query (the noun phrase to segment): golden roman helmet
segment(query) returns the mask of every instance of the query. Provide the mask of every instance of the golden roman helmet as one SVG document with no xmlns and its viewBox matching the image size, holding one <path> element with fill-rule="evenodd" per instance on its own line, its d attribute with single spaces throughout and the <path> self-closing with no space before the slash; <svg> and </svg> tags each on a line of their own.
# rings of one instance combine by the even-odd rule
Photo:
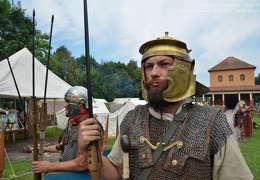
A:
<svg viewBox="0 0 260 180">
<path fill-rule="evenodd" d="M 193 58 L 192 60 L 189 55 L 190 50 L 188 50 L 185 43 L 174 38 L 168 36 L 168 32 L 165 32 L 165 36 L 145 43 L 140 47 L 139 52 L 143 55 L 141 63 L 142 63 L 142 97 L 147 101 L 147 95 L 146 90 L 144 85 L 145 79 L 144 68 L 144 64 L 147 59 L 148 58 L 153 56 L 162 55 L 172 56 L 174 60 L 174 63 L 172 67 L 168 68 L 168 73 L 167 80 L 169 85 L 167 89 L 163 93 L 163 99 L 168 102 L 176 102 L 197 94 L 200 95 L 205 93 L 209 91 L 209 89 L 200 83 L 196 82 L 196 75 L 193 74 L 195 62 Z"/>
</svg>

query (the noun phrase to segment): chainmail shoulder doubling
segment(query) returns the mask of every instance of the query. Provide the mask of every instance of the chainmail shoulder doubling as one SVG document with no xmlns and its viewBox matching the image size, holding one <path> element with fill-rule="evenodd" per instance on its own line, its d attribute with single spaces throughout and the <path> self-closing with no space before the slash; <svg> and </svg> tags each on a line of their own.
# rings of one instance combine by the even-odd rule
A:
<svg viewBox="0 0 260 180">
<path fill-rule="evenodd" d="M 69 161 L 75 159 L 77 154 L 78 148 L 78 137 L 80 125 L 80 123 L 73 125 L 69 123 L 69 124 L 66 129 L 65 138 L 65 142 L 64 151 L 61 160 L 61 162 Z"/>
<path fill-rule="evenodd" d="M 193 105 L 189 115 L 182 124 L 181 123 L 170 140 L 166 147 L 177 141 L 181 141 L 184 145 L 179 149 L 175 146 L 166 151 L 163 151 L 158 161 L 155 164 L 152 159 L 152 155 L 154 151 L 147 143 L 140 143 L 140 137 L 143 136 L 154 146 L 160 141 L 170 125 L 170 121 L 166 121 L 158 119 L 150 115 L 147 104 L 142 106 L 138 106 L 133 110 L 128 113 L 120 125 L 121 135 L 125 134 L 128 135 L 131 141 L 130 160 L 130 179 L 137 179 L 146 167 L 153 166 L 148 179 L 179 179 L 183 180 L 194 179 L 198 179 L 202 180 L 207 179 L 212 179 L 212 168 L 214 160 L 214 156 L 224 145 L 228 136 L 233 133 L 227 122 L 225 114 L 218 111 L 213 107 Z"/>
</svg>

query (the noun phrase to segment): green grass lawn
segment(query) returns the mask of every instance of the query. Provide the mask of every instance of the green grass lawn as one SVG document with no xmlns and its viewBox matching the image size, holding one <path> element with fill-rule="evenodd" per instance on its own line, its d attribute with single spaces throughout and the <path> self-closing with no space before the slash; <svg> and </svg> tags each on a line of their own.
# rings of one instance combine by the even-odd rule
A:
<svg viewBox="0 0 260 180">
<path fill-rule="evenodd" d="M 5 163 L 5 169 L 3 173 L 3 177 L 4 179 L 21 180 L 28 180 L 33 179 L 31 166 L 31 162 L 25 161 L 11 161 L 9 162 L 6 158 Z M 49 137 L 58 136 L 62 133 L 63 130 L 59 129 L 49 128 L 47 128 L 45 132 L 45 137 Z M 24 136 L 17 136 L 16 138 L 16 142 L 22 141 L 24 140 Z"/>
<path fill-rule="evenodd" d="M 248 165 L 254 176 L 254 180 L 260 180 L 260 152 L 259 154 L 260 146 L 259 140 L 260 138 L 260 127 L 258 128 L 253 130 L 253 134 L 250 138 L 246 137 L 244 141 L 240 142 L 239 143 L 240 148 L 243 155 Z M 33 179 L 33 178 L 32 174 L 26 174 L 31 172 L 31 162 L 25 161 L 21 161 L 11 162 L 12 168 L 11 168 L 9 163 L 6 159 L 5 164 L 5 169 L 3 175 L 4 179 L 21 180 L 28 180 Z M 46 130 L 46 137 L 50 137 L 55 135 L 58 136 L 63 131 L 59 129 L 56 129 L 55 131 L 51 128 Z M 115 140 L 114 138 L 109 138 L 108 141 L 107 149 L 111 149 L 113 145 Z M 260 117 L 253 116 L 253 121 L 260 125 Z M 14 174 L 17 177 L 13 177 Z"/>
<path fill-rule="evenodd" d="M 6 179 L 19 180 L 29 180 L 33 179 L 32 171 L 31 166 L 31 162 L 25 161 L 14 161 L 9 163 L 9 161 L 7 160 L 5 160 L 5 169 L 3 173 L 3 178 L 6 180 Z M 62 133 L 63 130 L 60 129 L 48 128 L 45 133 L 45 137 L 49 137 L 58 136 Z M 111 149 L 115 141 L 115 138 L 109 138 L 107 144 L 107 149 Z M 23 136 L 19 136 L 16 138 L 16 142 L 25 140 Z"/>
<path fill-rule="evenodd" d="M 260 148 L 260 127 L 256 128 L 258 129 L 253 129 L 253 132 L 251 137 L 250 138 L 246 137 L 243 142 L 239 142 L 239 145 L 242 153 L 250 169 L 254 176 L 254 180 L 260 180 L 260 152 L 259 154 Z M 260 125 L 260 117 L 254 116 L 253 119 L 253 121 Z"/>
<path fill-rule="evenodd" d="M 21 180 L 29 180 L 33 179 L 31 164 L 31 162 L 25 161 L 15 161 L 11 162 L 11 167 L 10 164 L 8 161 L 5 161 L 5 169 L 3 173 L 3 177 L 4 179 Z"/>
</svg>

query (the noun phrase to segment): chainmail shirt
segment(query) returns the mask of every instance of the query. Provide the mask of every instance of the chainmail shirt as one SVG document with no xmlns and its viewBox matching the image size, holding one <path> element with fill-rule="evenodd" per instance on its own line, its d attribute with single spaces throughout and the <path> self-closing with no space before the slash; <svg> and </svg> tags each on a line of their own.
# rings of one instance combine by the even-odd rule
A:
<svg viewBox="0 0 260 180">
<path fill-rule="evenodd" d="M 80 123 L 79 123 L 75 125 L 68 123 L 68 125 L 65 132 L 65 142 L 64 151 L 61 160 L 61 162 L 69 161 L 75 159 L 77 154 L 78 148 L 78 132 L 79 134 Z"/>
<path fill-rule="evenodd" d="M 140 143 L 140 137 L 143 136 L 153 145 L 155 145 L 161 141 L 162 137 L 168 129 L 171 121 L 162 121 L 150 115 L 147 104 L 143 106 L 137 106 L 135 110 L 129 112 L 124 119 L 120 127 L 121 135 L 125 134 L 129 136 L 131 141 L 130 160 L 130 179 L 138 179 L 145 167 L 153 166 L 153 170 L 151 171 L 148 179 L 201 179 L 199 180 L 208 179 L 212 179 L 212 172 L 214 156 L 221 148 L 224 144 L 226 140 L 233 132 L 227 123 L 224 113 L 218 112 L 217 111 L 216 118 L 212 118 L 216 110 L 216 108 L 203 106 L 193 105 L 193 106 L 188 118 L 178 127 L 167 146 L 179 140 L 179 141 L 183 142 L 183 147 L 179 149 L 175 147 L 163 152 L 162 153 L 159 159 L 155 164 L 152 160 L 152 155 L 154 151 L 147 143 Z"/>
</svg>

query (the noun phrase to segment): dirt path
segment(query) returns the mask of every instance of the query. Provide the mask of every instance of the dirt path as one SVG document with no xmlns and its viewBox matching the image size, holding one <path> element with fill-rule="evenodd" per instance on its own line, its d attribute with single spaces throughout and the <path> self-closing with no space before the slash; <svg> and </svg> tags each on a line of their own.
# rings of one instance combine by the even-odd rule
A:
<svg viewBox="0 0 260 180">
<path fill-rule="evenodd" d="M 11 138 L 9 141 L 5 141 L 5 149 L 7 153 L 7 156 L 5 153 L 5 158 L 9 157 L 10 161 L 32 161 L 33 157 L 33 153 L 27 153 L 23 152 L 23 148 L 28 146 L 32 147 L 33 143 L 33 141 L 31 138 L 26 140 L 21 140 L 17 142 L 14 143 Z M 59 153 L 44 153 L 44 155 L 43 159 L 47 161 L 58 161 L 60 156 Z M 49 145 L 57 144 L 58 140 L 58 137 L 51 137 L 45 139 L 45 142 L 51 144 Z"/>
</svg>

